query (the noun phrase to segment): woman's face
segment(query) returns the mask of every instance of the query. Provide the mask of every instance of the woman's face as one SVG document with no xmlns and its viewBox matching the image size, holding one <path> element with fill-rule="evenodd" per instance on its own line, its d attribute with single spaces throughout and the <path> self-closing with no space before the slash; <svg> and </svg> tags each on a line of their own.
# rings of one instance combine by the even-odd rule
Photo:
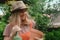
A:
<svg viewBox="0 0 60 40">
<path fill-rule="evenodd" d="M 21 20 L 25 20 L 26 18 L 26 10 L 20 10 L 20 12 L 19 12 Z"/>
</svg>

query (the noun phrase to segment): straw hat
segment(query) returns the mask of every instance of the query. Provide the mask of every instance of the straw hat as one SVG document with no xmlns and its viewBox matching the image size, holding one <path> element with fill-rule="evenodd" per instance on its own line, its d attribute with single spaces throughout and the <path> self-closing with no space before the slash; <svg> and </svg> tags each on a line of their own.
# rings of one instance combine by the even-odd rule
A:
<svg viewBox="0 0 60 40">
<path fill-rule="evenodd" d="M 11 12 L 19 9 L 27 9 L 28 7 L 27 8 L 23 1 L 16 1 L 12 4 L 11 11 Z"/>
</svg>

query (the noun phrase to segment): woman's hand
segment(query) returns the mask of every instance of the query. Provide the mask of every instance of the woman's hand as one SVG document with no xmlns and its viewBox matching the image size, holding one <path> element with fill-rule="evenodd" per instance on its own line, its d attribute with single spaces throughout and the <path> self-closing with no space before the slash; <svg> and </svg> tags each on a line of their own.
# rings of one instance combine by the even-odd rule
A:
<svg viewBox="0 0 60 40">
<path fill-rule="evenodd" d="M 21 30 L 21 28 L 17 25 L 15 25 L 12 29 L 12 31 L 16 32 Z"/>
<path fill-rule="evenodd" d="M 12 29 L 11 34 L 10 32 L 10 36 L 11 38 L 15 36 L 16 32 L 19 32 L 21 30 L 19 26 L 15 25 Z"/>
</svg>

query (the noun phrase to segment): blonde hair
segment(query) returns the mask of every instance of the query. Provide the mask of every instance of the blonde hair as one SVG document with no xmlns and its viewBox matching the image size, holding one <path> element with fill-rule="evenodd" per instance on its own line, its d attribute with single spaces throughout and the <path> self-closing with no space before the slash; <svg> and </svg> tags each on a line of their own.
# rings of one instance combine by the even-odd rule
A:
<svg viewBox="0 0 60 40">
<path fill-rule="evenodd" d="M 12 13 L 9 19 L 9 23 L 13 23 L 11 24 L 16 25 L 20 26 L 21 22 L 20 16 L 18 12 L 16 13 Z M 32 19 L 30 15 L 29 16 L 28 12 L 25 12 L 26 16 L 26 20 L 24 21 L 28 21 L 26 23 L 28 24 L 31 19 Z"/>
</svg>

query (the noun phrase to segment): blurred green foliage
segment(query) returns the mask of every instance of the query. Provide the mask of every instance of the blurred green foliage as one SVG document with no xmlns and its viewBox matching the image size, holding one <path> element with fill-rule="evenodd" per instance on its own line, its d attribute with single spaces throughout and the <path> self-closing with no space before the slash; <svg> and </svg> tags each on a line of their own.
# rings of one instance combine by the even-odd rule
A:
<svg viewBox="0 0 60 40">
<path fill-rule="evenodd" d="M 46 32 L 45 40 L 60 40 L 60 28 L 56 29 L 58 30 L 54 30 L 54 29 L 49 32 Z"/>
<path fill-rule="evenodd" d="M 0 17 L 1 18 L 0 21 L 0 40 L 3 40 L 3 32 L 5 27 L 8 22 L 8 21 L 10 14 L 10 10 L 9 12 L 10 7 L 6 4 L 0 4 L 0 6 L 2 10 L 3 14 L 4 13 L 4 16 Z M 3 12 L 3 11 L 4 11 L 4 12 Z"/>
</svg>

